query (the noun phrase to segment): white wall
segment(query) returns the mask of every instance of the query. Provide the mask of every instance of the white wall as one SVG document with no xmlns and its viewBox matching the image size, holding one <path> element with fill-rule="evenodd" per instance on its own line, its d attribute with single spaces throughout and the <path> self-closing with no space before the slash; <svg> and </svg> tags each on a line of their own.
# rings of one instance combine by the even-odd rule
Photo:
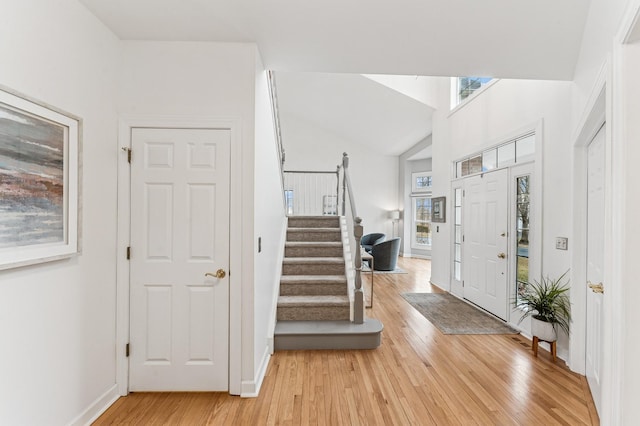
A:
<svg viewBox="0 0 640 426">
<path fill-rule="evenodd" d="M 267 307 L 255 298 L 271 292 L 269 287 L 256 288 L 255 277 L 265 271 L 256 272 L 257 230 L 254 215 L 255 210 L 254 183 L 258 178 L 256 167 L 271 163 L 269 159 L 255 158 L 269 151 L 264 138 L 268 138 L 263 115 L 260 120 L 261 132 L 257 140 L 253 137 L 256 109 L 264 111 L 264 97 L 257 108 L 255 100 L 257 52 L 255 44 L 241 43 L 125 41 L 123 45 L 118 92 L 118 111 L 122 116 L 141 115 L 182 117 L 231 118 L 239 119 L 241 124 L 240 157 L 239 164 L 233 164 L 231 173 L 232 199 L 231 215 L 241 220 L 239 235 L 232 234 L 232 245 L 240 243 L 239 253 L 231 252 L 232 285 L 241 285 L 240 301 L 231 296 L 231 357 L 232 369 L 231 392 L 253 394 L 258 378 L 258 359 L 265 354 L 265 330 L 256 331 L 256 324 L 268 322 L 264 316 Z M 241 389 L 233 380 L 234 353 L 241 353 Z M 239 323 L 241 328 L 240 351 L 234 344 L 233 334 Z M 273 193 L 271 176 L 264 184 Z M 267 237 L 268 244 L 274 244 L 270 233 Z"/>
<path fill-rule="evenodd" d="M 347 152 L 350 158 L 349 169 L 356 200 L 357 213 L 363 219 L 364 233 L 382 232 L 390 236 L 392 232 L 392 223 L 389 217 L 389 211 L 398 209 L 398 157 L 382 155 L 358 143 L 343 139 L 336 135 L 307 121 L 301 119 L 290 113 L 281 113 L 283 140 L 286 156 L 285 170 L 294 170 L 333 171 L 342 160 L 342 153 Z"/>
<path fill-rule="evenodd" d="M 611 53 L 613 45 L 613 38 L 619 29 L 625 6 L 631 1 L 625 0 L 592 0 L 589 11 L 582 41 L 580 55 L 577 62 L 574 78 L 575 85 L 573 93 L 572 121 L 575 125 L 584 112 L 587 101 L 593 90 L 596 79 L 600 70 Z"/>
<path fill-rule="evenodd" d="M 256 377 L 255 381 L 259 381 L 266 368 L 272 348 L 273 328 L 275 324 L 275 315 L 286 233 L 287 226 L 279 162 L 275 137 L 267 76 L 260 60 L 256 67 L 255 103 L 255 174 L 254 179 L 255 195 L 254 236 L 255 268 L 254 309 L 255 316 L 254 321 L 254 365 Z M 258 246 L 258 238 L 261 238 L 261 252 Z"/>
<path fill-rule="evenodd" d="M 558 213 L 572 210 L 571 198 L 566 196 L 571 192 L 571 173 L 567 166 L 572 161 L 570 144 L 571 94 L 572 83 L 567 82 L 514 80 L 500 80 L 451 115 L 438 114 L 433 136 L 434 154 L 434 187 L 433 196 L 447 196 L 447 210 L 451 212 L 451 179 L 452 161 L 477 152 L 528 131 L 541 129 L 543 178 L 542 186 L 543 226 L 542 243 L 542 274 L 552 276 L 558 276 L 570 268 L 571 251 L 555 251 L 554 241 L 556 236 L 571 236 L 572 229 L 571 216 Z M 432 283 L 450 289 L 451 251 L 452 238 L 451 215 L 446 223 L 440 225 L 440 233 L 435 233 L 432 254 Z M 559 356 L 567 359 L 568 341 L 560 340 L 558 351 Z M 448 105 L 449 100 L 448 91 L 442 89 L 441 105 Z"/>
<path fill-rule="evenodd" d="M 440 77 L 399 75 L 383 75 L 377 74 L 375 75 L 363 75 L 366 77 L 405 95 L 421 102 L 426 105 L 432 106 L 437 105 L 437 92 L 435 89 Z"/>
<path fill-rule="evenodd" d="M 15 425 L 60 425 L 86 421 L 93 415 L 94 403 L 103 396 L 109 400 L 115 396 L 115 273 L 117 122 L 114 98 L 119 41 L 100 22 L 75 0 L 25 0 L 3 2 L 0 17 L 0 83 L 30 96 L 83 118 L 82 233 L 82 254 L 75 258 L 0 272 L 0 334 L 3 340 L 0 355 L 0 423 Z"/>
</svg>

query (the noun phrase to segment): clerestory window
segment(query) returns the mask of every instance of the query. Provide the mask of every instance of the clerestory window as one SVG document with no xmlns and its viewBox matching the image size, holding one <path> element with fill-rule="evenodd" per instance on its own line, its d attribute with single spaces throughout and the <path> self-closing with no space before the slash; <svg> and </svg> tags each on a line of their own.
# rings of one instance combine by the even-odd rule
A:
<svg viewBox="0 0 640 426">
<path fill-rule="evenodd" d="M 452 80 L 452 103 L 451 108 L 454 108 L 490 82 L 493 80 L 489 77 L 466 77 L 454 77 Z"/>
</svg>

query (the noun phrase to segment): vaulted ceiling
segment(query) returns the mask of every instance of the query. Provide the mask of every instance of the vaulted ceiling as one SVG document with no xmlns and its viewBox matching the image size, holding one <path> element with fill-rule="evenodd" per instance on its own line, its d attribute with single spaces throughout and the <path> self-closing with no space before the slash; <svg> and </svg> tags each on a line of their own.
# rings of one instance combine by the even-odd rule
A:
<svg viewBox="0 0 640 426">
<path fill-rule="evenodd" d="M 431 133 L 431 117 L 433 109 L 426 105 L 377 82 L 358 74 L 343 74 L 280 72 L 276 75 L 281 121 L 285 138 L 289 119 L 300 119 L 316 127 L 324 129 L 343 138 L 363 145 L 367 150 L 377 152 L 384 155 L 400 155 Z"/>
<path fill-rule="evenodd" d="M 121 39 L 144 40 L 256 42 L 266 68 L 286 72 L 462 76 L 467 75 L 508 78 L 572 80 L 589 5 L 589 0 L 397 0 L 392 2 L 387 0 L 308 0 L 302 1 L 268 0 L 79 0 Z M 350 137 L 353 132 L 377 132 L 367 127 L 348 126 L 346 122 L 381 123 L 375 119 L 386 107 L 369 108 L 364 104 L 354 105 L 358 100 L 373 103 L 372 94 L 376 92 L 379 102 L 389 101 L 413 121 L 413 126 L 402 118 L 396 126 L 403 126 L 409 139 L 430 130 L 429 113 L 423 121 L 426 105 L 407 99 L 403 100 L 371 82 L 343 75 L 325 79 L 317 74 L 306 74 L 307 80 L 290 74 L 283 79 L 281 101 L 309 114 L 317 114 L 315 119 Z M 328 110 L 340 92 L 345 105 L 341 122 L 331 124 Z M 310 101 L 312 95 L 328 103 L 301 104 Z M 356 84 L 348 92 L 342 91 L 346 82 Z M 387 149 L 387 154 L 396 155 L 399 148 Z M 381 127 L 376 134 L 383 134 L 391 129 Z M 351 102 L 346 100 L 347 92 L 355 96 Z M 371 95 L 363 94 L 366 87 L 372 90 Z M 323 83 L 324 96 L 317 96 Z M 286 86 L 296 86 L 298 95 Z"/>
<path fill-rule="evenodd" d="M 297 71 L 447 76 L 456 75 L 475 75 L 510 78 L 552 79 L 567 80 L 572 79 L 589 4 L 589 0 L 397 0 L 392 2 L 387 0 L 311 0 L 301 1 L 279 0 L 80 0 L 122 39 L 155 40 L 250 41 L 258 43 L 266 67 L 274 70 Z"/>
</svg>

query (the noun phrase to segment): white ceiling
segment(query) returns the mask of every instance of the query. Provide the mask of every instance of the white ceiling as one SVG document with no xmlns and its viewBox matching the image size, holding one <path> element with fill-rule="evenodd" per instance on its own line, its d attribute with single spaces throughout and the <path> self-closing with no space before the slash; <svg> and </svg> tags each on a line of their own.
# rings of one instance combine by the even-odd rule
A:
<svg viewBox="0 0 640 426">
<path fill-rule="evenodd" d="M 419 160 L 424 159 L 431 158 L 433 150 L 432 149 L 432 145 L 430 145 L 411 156 L 406 159 L 409 161 Z"/>
<path fill-rule="evenodd" d="M 297 71 L 445 76 L 472 75 L 506 78 L 554 79 L 572 80 L 589 3 L 589 0 L 399 0 L 392 2 L 385 0 L 356 1 L 352 0 L 295 1 L 277 0 L 79 0 L 122 39 L 155 40 L 246 41 L 257 42 L 267 68 L 282 71 Z"/>
<path fill-rule="evenodd" d="M 418 101 L 384 86 L 383 77 L 377 83 L 358 74 L 383 74 L 437 76 L 462 76 L 467 75 L 512 78 L 571 80 L 573 75 L 589 4 L 589 0 L 395 0 L 371 0 L 367 1 L 343 0 L 79 0 L 121 39 L 143 40 L 254 42 L 258 44 L 265 67 L 277 71 L 278 93 L 282 121 L 286 126 L 287 116 L 296 116 L 384 155 L 400 155 L 430 133 L 432 109 Z M 417 157 L 431 156 L 428 149 Z"/>
<path fill-rule="evenodd" d="M 277 72 L 276 79 L 278 98 L 283 134 L 286 140 L 288 117 L 294 117 L 362 145 L 364 149 L 371 150 L 383 155 L 400 155 L 431 133 L 431 117 L 433 109 L 427 105 L 363 76 L 354 74 L 301 73 L 295 72 Z"/>
</svg>

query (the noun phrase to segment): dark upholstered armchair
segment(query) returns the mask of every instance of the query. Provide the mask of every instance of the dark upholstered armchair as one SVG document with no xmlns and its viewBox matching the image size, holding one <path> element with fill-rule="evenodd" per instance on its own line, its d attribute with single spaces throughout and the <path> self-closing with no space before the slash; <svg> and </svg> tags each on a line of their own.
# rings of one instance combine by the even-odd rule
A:
<svg viewBox="0 0 640 426">
<path fill-rule="evenodd" d="M 373 233 L 362 236 L 360 244 L 364 248 L 366 252 L 371 253 L 372 247 L 374 245 L 385 240 L 386 236 L 384 233 Z"/>
<path fill-rule="evenodd" d="M 401 240 L 400 236 L 392 239 L 375 244 L 372 249 L 371 253 L 374 259 L 374 270 L 391 271 L 395 270 L 399 253 Z"/>
</svg>

